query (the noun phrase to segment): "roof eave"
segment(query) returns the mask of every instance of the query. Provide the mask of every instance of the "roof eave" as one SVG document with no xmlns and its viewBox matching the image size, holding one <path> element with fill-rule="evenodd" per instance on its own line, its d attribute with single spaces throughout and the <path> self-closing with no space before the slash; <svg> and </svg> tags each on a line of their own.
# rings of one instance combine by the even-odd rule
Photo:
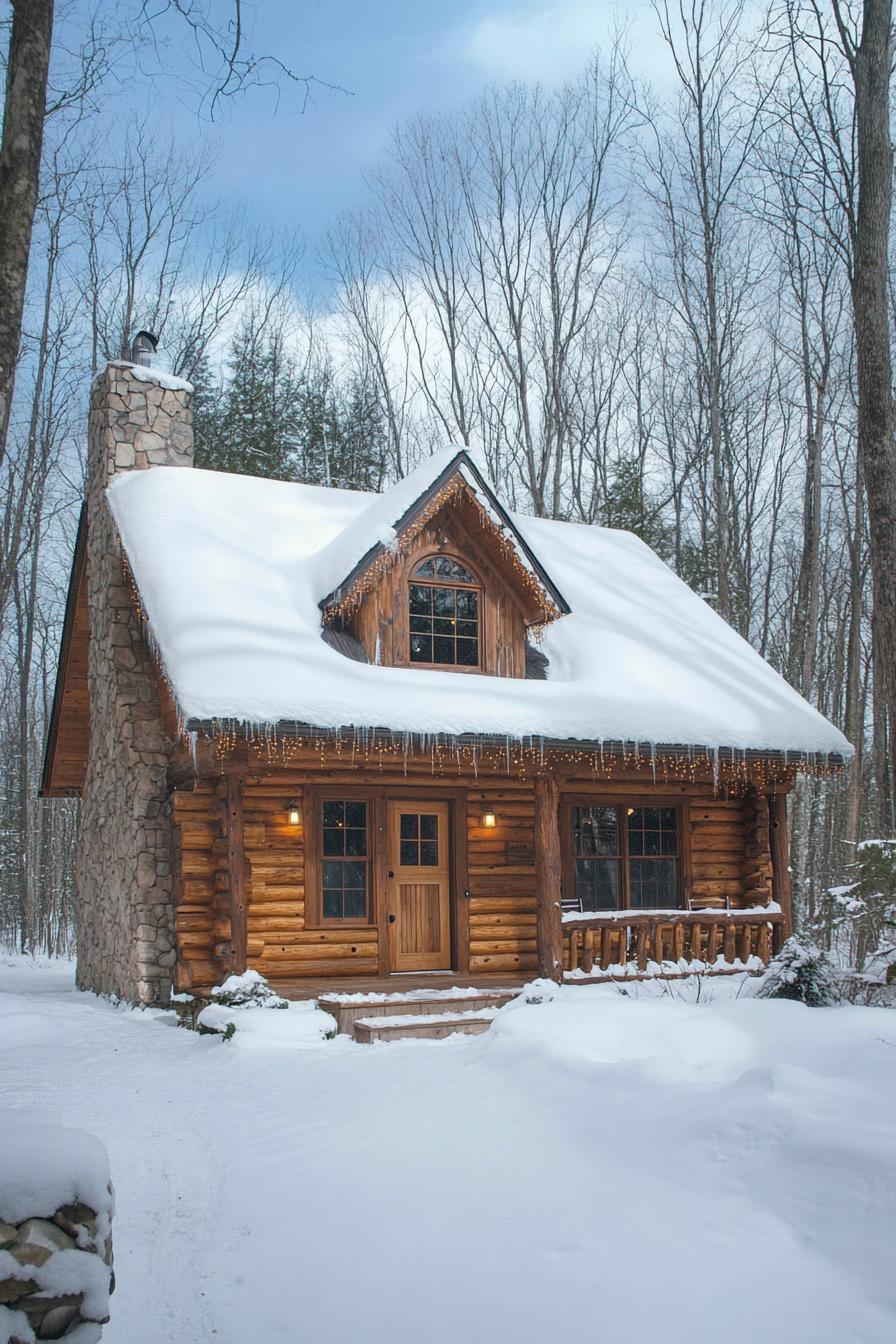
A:
<svg viewBox="0 0 896 1344">
<path fill-rule="evenodd" d="M 386 728 L 370 728 L 349 724 L 335 729 L 294 721 L 279 721 L 263 727 L 272 741 L 278 738 L 318 738 L 325 736 L 335 739 L 359 733 L 372 745 L 404 742 L 408 736 L 426 739 L 427 745 L 436 742 L 444 746 L 505 746 L 509 743 L 542 751 L 573 751 L 608 756 L 637 753 L 647 762 L 656 757 L 688 757 L 698 753 L 709 758 L 716 756 L 722 761 L 771 760 L 796 763 L 823 760 L 834 770 L 846 766 L 851 757 L 839 752 L 820 750 L 723 746 L 715 747 L 699 743 L 652 743 L 625 739 L 605 740 L 595 739 L 551 738 L 534 733 L 523 736 L 495 733 L 469 733 L 453 734 L 421 730 L 407 734 Z M 186 731 L 215 735 L 225 727 L 231 732 L 235 720 L 189 718 L 185 724 Z M 254 726 L 245 722 L 246 736 L 250 735 Z"/>
</svg>

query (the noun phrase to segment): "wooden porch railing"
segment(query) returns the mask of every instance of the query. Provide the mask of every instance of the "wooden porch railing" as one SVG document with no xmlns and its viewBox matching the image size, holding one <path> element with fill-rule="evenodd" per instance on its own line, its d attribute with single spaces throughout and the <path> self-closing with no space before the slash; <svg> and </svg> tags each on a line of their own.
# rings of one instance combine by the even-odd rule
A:
<svg viewBox="0 0 896 1344">
<path fill-rule="evenodd" d="M 640 973 L 646 971 L 649 962 L 699 961 L 711 966 L 721 956 L 725 963 L 744 962 L 754 956 L 767 963 L 783 943 L 784 915 L 779 913 L 706 911 L 659 912 L 623 912 L 565 917 L 563 921 L 563 964 L 567 972 L 580 971 L 587 975 L 600 973 L 614 966 L 635 966 Z"/>
</svg>

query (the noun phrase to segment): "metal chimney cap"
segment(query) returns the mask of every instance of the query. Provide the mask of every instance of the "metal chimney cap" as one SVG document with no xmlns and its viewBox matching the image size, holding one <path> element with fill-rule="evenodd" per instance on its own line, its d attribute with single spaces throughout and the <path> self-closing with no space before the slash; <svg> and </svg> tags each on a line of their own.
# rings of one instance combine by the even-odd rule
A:
<svg viewBox="0 0 896 1344">
<path fill-rule="evenodd" d="M 131 358 L 134 363 L 150 367 L 152 360 L 152 356 L 156 353 L 158 346 L 158 340 L 155 335 L 142 329 L 136 333 L 131 342 Z"/>
</svg>

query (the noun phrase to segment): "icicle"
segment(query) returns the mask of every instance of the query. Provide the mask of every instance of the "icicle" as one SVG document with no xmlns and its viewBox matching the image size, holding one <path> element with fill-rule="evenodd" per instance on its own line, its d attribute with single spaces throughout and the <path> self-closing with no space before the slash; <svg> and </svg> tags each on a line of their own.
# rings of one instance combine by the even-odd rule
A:
<svg viewBox="0 0 896 1344">
<path fill-rule="evenodd" d="M 653 782 L 656 783 L 656 753 L 655 742 L 651 741 L 650 745 Z"/>
</svg>

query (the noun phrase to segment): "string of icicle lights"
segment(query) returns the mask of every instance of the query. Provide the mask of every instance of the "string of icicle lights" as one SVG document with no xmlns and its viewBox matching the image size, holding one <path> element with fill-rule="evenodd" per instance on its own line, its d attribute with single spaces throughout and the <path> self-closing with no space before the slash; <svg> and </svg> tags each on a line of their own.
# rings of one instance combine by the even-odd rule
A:
<svg viewBox="0 0 896 1344">
<path fill-rule="evenodd" d="M 503 743 L 488 739 L 459 741 L 446 736 L 417 734 L 393 735 L 362 729 L 297 733 L 278 732 L 275 728 L 223 723 L 202 734 L 218 758 L 225 759 L 245 750 L 251 763 L 277 767 L 358 768 L 392 772 L 428 762 L 432 775 L 445 778 L 471 773 L 511 775 L 519 779 L 535 778 L 555 770 L 589 775 L 595 780 L 608 780 L 633 772 L 661 784 L 713 782 L 716 791 L 740 795 L 752 789 L 767 791 L 783 784 L 790 788 L 797 774 L 823 776 L 838 772 L 844 767 L 825 758 L 729 756 L 704 748 L 671 751 L 655 750 L 632 743 L 601 747 L 547 745 L 536 739 L 524 742 L 508 739 Z"/>
</svg>

